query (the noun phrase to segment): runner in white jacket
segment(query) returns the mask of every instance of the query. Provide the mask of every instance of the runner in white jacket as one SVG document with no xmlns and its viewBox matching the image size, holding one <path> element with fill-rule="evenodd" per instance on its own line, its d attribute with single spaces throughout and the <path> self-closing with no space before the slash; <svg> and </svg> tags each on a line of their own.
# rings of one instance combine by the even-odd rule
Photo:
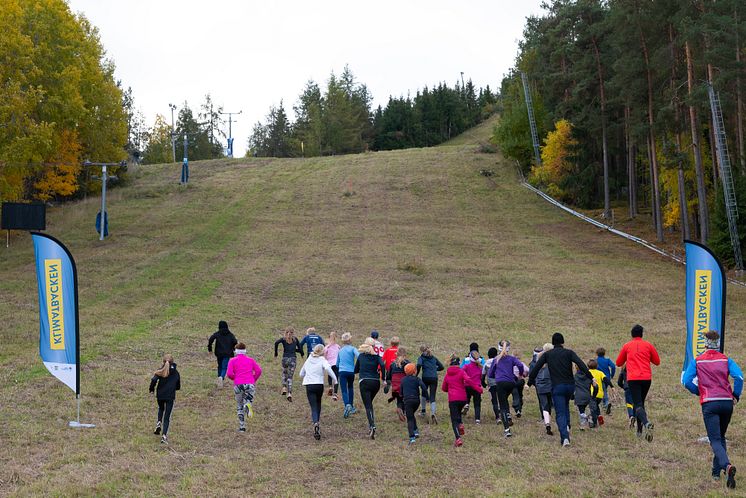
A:
<svg viewBox="0 0 746 498">
<path fill-rule="evenodd" d="M 324 390 L 325 375 L 328 375 L 332 380 L 335 386 L 338 381 L 333 369 L 324 356 L 324 344 L 319 344 L 314 347 L 312 354 L 308 358 L 302 367 L 299 375 L 303 380 L 302 384 L 306 387 L 307 396 L 311 410 L 314 438 L 319 441 L 321 437 L 319 422 L 321 410 L 321 406 Z"/>
</svg>

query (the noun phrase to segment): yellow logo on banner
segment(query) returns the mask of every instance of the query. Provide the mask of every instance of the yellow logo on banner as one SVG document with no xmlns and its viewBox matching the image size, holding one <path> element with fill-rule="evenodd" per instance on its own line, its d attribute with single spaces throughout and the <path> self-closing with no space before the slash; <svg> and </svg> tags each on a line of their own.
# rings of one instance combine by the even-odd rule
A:
<svg viewBox="0 0 746 498">
<path fill-rule="evenodd" d="M 705 351 L 705 339 L 704 334 L 710 330 L 710 312 L 711 302 L 712 270 L 696 270 L 695 275 L 694 318 L 695 328 L 694 332 L 695 336 L 692 341 L 693 353 L 695 358 Z"/>
<path fill-rule="evenodd" d="M 65 350 L 64 335 L 64 317 L 62 275 L 62 264 L 60 259 L 45 259 L 46 298 L 49 327 L 50 349 L 55 350 Z"/>
</svg>

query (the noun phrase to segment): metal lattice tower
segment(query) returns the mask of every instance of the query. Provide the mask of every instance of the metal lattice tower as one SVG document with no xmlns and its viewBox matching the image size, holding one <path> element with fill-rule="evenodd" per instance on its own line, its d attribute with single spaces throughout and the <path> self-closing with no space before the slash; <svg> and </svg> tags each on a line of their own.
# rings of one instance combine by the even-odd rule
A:
<svg viewBox="0 0 746 498">
<path fill-rule="evenodd" d="M 743 272 L 743 262 L 737 225 L 738 213 L 736 194 L 734 186 L 725 130 L 720 102 L 718 94 L 714 90 L 712 84 L 708 84 L 708 90 L 714 127 L 714 132 L 716 144 L 716 150 L 721 180 L 723 185 L 726 211 L 736 267 L 737 272 Z"/>
<path fill-rule="evenodd" d="M 533 144 L 535 158 L 537 166 L 541 166 L 542 163 L 539 145 L 538 134 L 533 111 L 533 104 L 527 78 L 525 72 L 521 72 L 521 76 L 523 85 L 525 98 Z"/>
</svg>

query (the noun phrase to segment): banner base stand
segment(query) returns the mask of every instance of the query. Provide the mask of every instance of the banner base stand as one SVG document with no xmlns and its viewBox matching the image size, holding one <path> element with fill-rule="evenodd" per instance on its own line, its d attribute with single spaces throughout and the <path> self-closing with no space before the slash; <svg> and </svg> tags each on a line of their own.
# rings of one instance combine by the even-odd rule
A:
<svg viewBox="0 0 746 498">
<path fill-rule="evenodd" d="M 96 427 L 95 424 L 83 423 L 78 422 L 80 421 L 70 421 L 69 423 L 69 427 L 74 428 L 92 428 Z"/>
</svg>

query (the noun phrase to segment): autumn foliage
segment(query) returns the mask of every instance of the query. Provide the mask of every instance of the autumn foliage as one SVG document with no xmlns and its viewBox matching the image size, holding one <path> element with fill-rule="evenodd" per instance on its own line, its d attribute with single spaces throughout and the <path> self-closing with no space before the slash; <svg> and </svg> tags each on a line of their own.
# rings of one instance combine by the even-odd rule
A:
<svg viewBox="0 0 746 498">
<path fill-rule="evenodd" d="M 573 149 L 579 145 L 572 133 L 572 126 L 570 122 L 564 119 L 555 123 L 555 130 L 548 133 L 541 151 L 542 166 L 534 165 L 531 170 L 529 180 L 532 184 L 545 188 L 548 194 L 556 198 L 567 200 L 570 194 L 565 186 L 566 181 L 575 171 L 575 166 L 573 160 Z"/>
</svg>

